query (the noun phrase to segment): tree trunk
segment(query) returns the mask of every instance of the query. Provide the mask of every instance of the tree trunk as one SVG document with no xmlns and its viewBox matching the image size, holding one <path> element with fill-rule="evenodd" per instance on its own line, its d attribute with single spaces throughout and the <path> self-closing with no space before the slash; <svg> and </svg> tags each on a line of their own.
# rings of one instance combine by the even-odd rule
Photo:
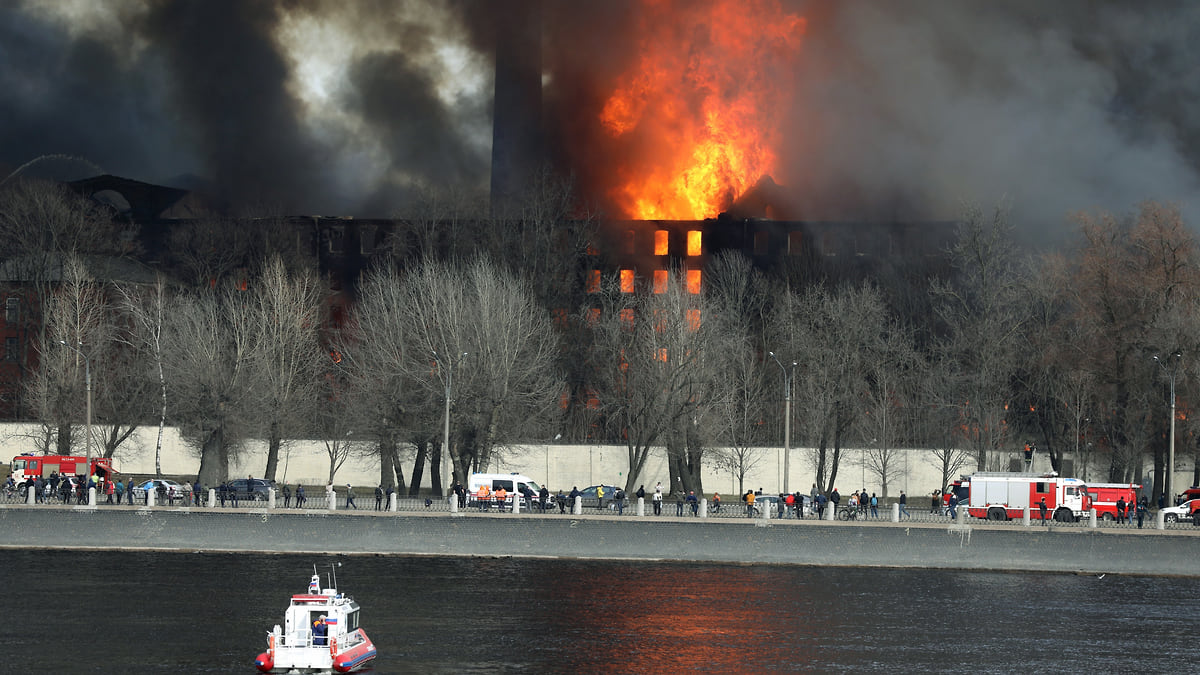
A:
<svg viewBox="0 0 1200 675">
<path fill-rule="evenodd" d="M 269 426 L 268 439 L 268 452 L 264 476 L 265 480 L 274 481 L 277 470 L 281 440 L 281 430 L 278 420 L 273 420 Z"/>
<path fill-rule="evenodd" d="M 58 428 L 56 447 L 56 454 L 61 455 L 73 455 L 71 446 L 72 442 L 72 426 L 68 423 L 59 423 Z"/>
<path fill-rule="evenodd" d="M 430 444 L 429 461 L 431 477 L 431 494 L 441 496 L 448 494 L 441 482 L 441 464 L 443 461 L 443 453 L 440 445 L 436 444 Z M 414 475 L 413 483 L 419 487 L 421 481 Z"/>
<path fill-rule="evenodd" d="M 228 477 L 228 455 L 224 444 L 223 427 L 218 424 L 209 433 L 203 442 L 200 466 L 197 480 L 204 486 L 217 486 Z"/>
<path fill-rule="evenodd" d="M 392 455 L 395 455 L 395 443 L 389 443 L 382 437 L 377 444 L 377 448 L 380 459 L 380 476 L 379 483 L 385 490 L 389 487 L 395 488 L 396 484 L 396 479 L 395 468 Z"/>
<path fill-rule="evenodd" d="M 416 497 L 419 493 L 419 488 L 422 481 L 426 462 L 431 453 L 440 455 L 441 453 L 431 447 L 435 444 L 427 438 L 420 438 L 415 443 L 415 454 L 411 474 L 411 482 L 409 490 L 409 496 Z M 440 448 L 440 444 L 436 446 Z"/>
</svg>

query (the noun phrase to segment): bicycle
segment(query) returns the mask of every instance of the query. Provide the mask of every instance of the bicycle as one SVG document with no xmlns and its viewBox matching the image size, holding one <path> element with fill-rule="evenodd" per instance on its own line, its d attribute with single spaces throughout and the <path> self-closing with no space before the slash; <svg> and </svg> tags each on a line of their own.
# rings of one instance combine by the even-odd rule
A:
<svg viewBox="0 0 1200 675">
<path fill-rule="evenodd" d="M 838 511 L 837 515 L 839 519 L 844 521 L 857 520 L 860 512 L 856 507 L 843 507 Z"/>
</svg>

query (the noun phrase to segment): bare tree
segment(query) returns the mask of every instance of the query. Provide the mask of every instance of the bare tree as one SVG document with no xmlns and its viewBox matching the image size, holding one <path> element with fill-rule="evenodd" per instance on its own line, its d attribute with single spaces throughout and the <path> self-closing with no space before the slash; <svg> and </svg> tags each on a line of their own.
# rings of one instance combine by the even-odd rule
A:
<svg viewBox="0 0 1200 675">
<path fill-rule="evenodd" d="M 890 483 L 902 475 L 900 463 L 904 455 L 901 444 L 910 437 L 912 421 L 908 411 L 915 402 L 913 394 L 917 380 L 915 376 L 919 359 L 908 331 L 902 325 L 883 325 L 884 331 L 876 334 L 873 341 L 862 346 L 867 353 L 866 370 L 867 387 L 862 393 L 860 403 L 863 412 L 859 417 L 861 437 L 864 441 L 864 457 L 866 468 L 881 484 L 883 499 L 888 496 Z"/>
<path fill-rule="evenodd" d="M 18 285 L 19 292 L 8 294 L 7 299 L 17 301 L 17 360 L 22 368 L 28 368 L 48 357 L 47 350 L 59 349 L 58 340 L 69 339 L 67 335 L 52 338 L 45 334 L 50 320 L 47 312 L 72 257 L 82 260 L 87 256 L 118 256 L 135 252 L 134 227 L 115 223 L 109 210 L 57 183 L 19 178 L 4 182 L 0 187 L 0 271 L 4 281 Z M 18 404 L 18 409 L 26 414 L 32 410 L 44 420 L 46 400 L 42 398 L 27 404 Z M 67 451 L 70 444 L 70 428 L 57 425 L 59 450 Z M 48 392 L 35 385 L 27 390 L 44 397 Z"/>
<path fill-rule="evenodd" d="M 959 238 L 949 253 L 959 275 L 951 281 L 935 280 L 931 286 L 937 313 L 945 328 L 946 336 L 937 347 L 945 356 L 944 362 L 955 366 L 950 382 L 955 384 L 957 403 L 963 416 L 962 435 L 967 447 L 971 448 L 978 469 L 1000 469 L 1003 453 L 1012 451 L 1011 428 L 1007 416 L 1014 397 L 1010 383 L 1016 371 L 1019 340 L 1023 325 L 1028 319 L 1021 293 L 1022 283 L 1014 262 L 1015 252 L 1006 208 L 998 206 L 990 216 L 968 204 L 960 223 Z"/>
<path fill-rule="evenodd" d="M 732 474 L 737 479 L 739 493 L 745 493 L 744 478 L 764 460 L 764 446 L 783 433 L 779 426 L 768 421 L 777 417 L 771 410 L 777 406 L 783 408 L 781 389 L 775 386 L 773 364 L 766 364 L 754 340 L 760 339 L 765 310 L 767 291 L 766 283 L 745 257 L 739 254 L 722 253 L 706 267 L 706 294 L 710 299 L 710 321 L 721 321 L 727 341 L 726 358 L 715 363 L 722 372 L 719 378 L 726 384 L 712 389 L 713 405 L 707 417 L 712 422 L 714 442 L 719 446 L 705 453 L 711 466 Z"/>
<path fill-rule="evenodd" d="M 614 279 L 596 295 L 600 307 L 586 306 L 577 319 L 591 330 L 590 366 L 593 370 L 602 415 L 609 428 L 626 443 L 629 465 L 625 488 L 630 491 L 636 484 L 652 448 L 665 445 L 672 477 L 671 490 L 702 491 L 701 466 L 704 453 L 701 420 L 718 402 L 713 390 L 718 386 L 719 362 L 725 358 L 722 324 L 714 315 L 706 298 L 678 275 L 672 275 L 668 282 L 652 292 L 636 292 Z"/>
<path fill-rule="evenodd" d="M 286 432 L 296 432 L 311 412 L 319 369 L 327 357 L 319 343 L 317 329 L 320 324 L 320 287 L 314 275 L 306 271 L 289 272 L 280 258 L 273 258 L 264 268 L 249 292 L 248 328 L 254 332 L 254 346 L 251 354 L 249 383 L 253 386 L 262 410 L 268 448 L 264 477 L 269 480 L 275 480 L 281 444 Z"/>
<path fill-rule="evenodd" d="M 938 493 L 944 492 L 959 472 L 965 469 L 972 459 L 970 452 L 963 447 L 960 429 L 965 422 L 954 390 L 946 386 L 950 367 L 938 361 L 925 361 L 921 366 L 917 379 L 919 406 L 914 411 L 915 436 L 928 446 L 931 457 L 930 463 L 939 471 L 940 482 L 937 487 Z"/>
<path fill-rule="evenodd" d="M 361 438 L 374 438 L 380 459 L 381 482 L 384 486 L 404 488 L 404 473 L 399 461 L 399 444 L 405 435 L 422 431 L 431 436 L 436 426 L 440 390 L 429 390 L 412 374 L 423 360 L 426 376 L 435 369 L 433 354 L 412 354 L 412 324 L 408 308 L 411 300 L 404 276 L 392 265 L 386 265 L 366 276 L 359 289 L 359 298 L 346 327 L 335 339 L 340 362 L 326 377 L 322 398 L 337 413 L 322 426 L 321 437 L 329 439 L 349 431 Z M 446 319 L 453 318 L 446 307 Z M 436 303 L 440 297 L 425 299 Z"/>
<path fill-rule="evenodd" d="M 46 303 L 46 321 L 43 332 L 43 342 L 39 347 L 42 358 L 39 370 L 29 383 L 30 399 L 36 402 L 47 436 L 54 430 L 57 442 L 56 454 L 72 454 L 72 436 L 70 421 L 83 421 L 85 416 L 87 378 L 92 377 L 92 391 L 97 389 L 95 382 L 103 379 L 100 364 L 101 352 L 108 346 L 112 327 L 103 290 L 79 257 L 70 254 L 64 260 L 58 275 L 58 290 Z"/>
<path fill-rule="evenodd" d="M 192 441 L 200 451 L 199 481 L 206 485 L 216 485 L 228 478 L 229 461 L 238 449 L 240 440 L 246 438 L 255 426 L 259 409 L 255 389 L 250 379 L 254 374 L 251 364 L 256 333 L 251 323 L 250 300 L 245 292 L 226 286 L 173 297 L 167 308 L 167 329 L 163 335 L 164 372 L 171 392 L 171 414 L 184 436 Z"/>
<path fill-rule="evenodd" d="M 1080 355 L 1081 368 L 1097 375 L 1097 442 L 1112 454 L 1109 473 L 1114 478 L 1140 474 L 1144 448 L 1153 450 L 1155 470 L 1154 497 L 1163 492 L 1169 415 L 1162 412 L 1169 397 L 1169 381 L 1151 358 L 1156 355 L 1165 356 L 1196 348 L 1195 298 L 1200 294 L 1200 270 L 1195 239 L 1176 208 L 1148 202 L 1142 205 L 1133 217 L 1123 220 L 1106 213 L 1078 216 L 1083 245 L 1077 264 L 1071 270 L 1067 291 L 1079 333 L 1090 347 Z M 1176 381 L 1185 401 L 1195 383 L 1184 368 Z"/>
<path fill-rule="evenodd" d="M 544 421 L 562 389 L 554 366 L 559 345 L 546 311 L 538 304 L 523 282 L 482 259 L 464 266 L 428 261 L 416 265 L 403 275 L 383 269 L 364 284 L 359 310 L 355 316 L 354 344 L 347 347 L 355 371 L 375 380 L 375 385 L 363 384 L 364 390 L 386 391 L 393 413 L 383 417 L 394 421 L 396 434 L 403 428 L 420 431 L 421 438 L 434 438 L 431 421 L 441 422 L 446 390 L 451 389 L 455 434 L 449 450 L 455 477 L 463 481 L 473 467 L 486 466 L 495 450 L 522 437 Z M 436 495 L 443 491 L 434 463 L 433 488 Z"/>
<path fill-rule="evenodd" d="M 155 446 L 155 475 L 162 475 L 161 457 L 163 436 L 167 421 L 168 392 L 164 366 L 164 332 L 168 299 L 166 279 L 160 273 L 152 286 L 137 286 L 119 283 L 116 288 L 121 311 L 128 321 L 129 330 L 118 333 L 118 338 L 133 354 L 138 364 L 145 364 L 151 371 L 151 378 L 157 385 L 156 397 L 158 401 L 157 420 L 158 424 Z"/>
<path fill-rule="evenodd" d="M 779 352 L 791 354 L 799 364 L 795 401 L 799 411 L 795 436 L 811 447 L 817 483 L 822 491 L 829 492 L 835 487 L 843 449 L 850 440 L 853 425 L 859 413 L 858 395 L 867 388 L 864 361 L 865 355 L 858 346 L 868 343 L 881 332 L 886 316 L 878 291 L 869 285 L 856 288 L 843 288 L 833 292 L 823 286 L 811 287 L 799 295 L 785 290 L 776 292 L 776 301 L 769 318 L 770 343 L 780 345 Z"/>
</svg>

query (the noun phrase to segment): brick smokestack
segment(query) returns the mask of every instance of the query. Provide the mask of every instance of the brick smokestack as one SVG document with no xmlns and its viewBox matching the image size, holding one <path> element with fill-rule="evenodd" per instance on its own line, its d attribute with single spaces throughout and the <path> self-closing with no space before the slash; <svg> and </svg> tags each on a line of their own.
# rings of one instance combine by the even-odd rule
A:
<svg viewBox="0 0 1200 675">
<path fill-rule="evenodd" d="M 492 160 L 491 173 L 491 205 L 493 214 L 499 216 L 512 215 L 514 207 L 518 206 L 523 192 L 529 187 L 544 161 L 542 122 L 542 99 L 541 0 L 514 0 L 505 4 L 506 11 L 497 22 Z"/>
</svg>

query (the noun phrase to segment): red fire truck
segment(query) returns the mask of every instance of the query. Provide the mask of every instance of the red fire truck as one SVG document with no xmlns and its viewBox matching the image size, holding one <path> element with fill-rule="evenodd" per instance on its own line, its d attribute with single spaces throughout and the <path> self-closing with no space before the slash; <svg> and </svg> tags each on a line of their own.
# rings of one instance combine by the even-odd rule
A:
<svg viewBox="0 0 1200 675">
<path fill-rule="evenodd" d="M 1141 484 L 1125 483 L 1094 483 L 1088 482 L 1086 488 L 1093 507 L 1097 512 L 1098 517 L 1109 521 L 1114 520 L 1118 517 L 1117 510 L 1117 502 L 1122 498 L 1127 505 L 1137 504 L 1137 491 L 1141 489 Z"/>
<path fill-rule="evenodd" d="M 82 456 L 40 455 L 19 455 L 13 458 L 11 466 L 11 475 L 14 482 L 19 485 L 29 478 L 43 477 L 47 479 L 56 472 L 61 475 L 75 475 L 85 482 L 90 475 L 97 475 L 100 481 L 107 480 L 114 472 L 111 458 L 97 457 L 91 458 L 90 472 L 87 458 Z"/>
<path fill-rule="evenodd" d="M 1023 517 L 1026 505 L 1030 508 L 1030 518 L 1041 519 L 1040 502 L 1044 498 L 1047 508 L 1047 517 L 1064 522 L 1072 522 L 1086 515 L 1092 506 L 1084 481 L 1073 478 L 1063 478 L 1052 472 L 1046 474 L 999 472 L 981 472 L 970 475 L 969 500 L 966 509 L 970 516 L 992 520 L 1006 520 Z"/>
</svg>

